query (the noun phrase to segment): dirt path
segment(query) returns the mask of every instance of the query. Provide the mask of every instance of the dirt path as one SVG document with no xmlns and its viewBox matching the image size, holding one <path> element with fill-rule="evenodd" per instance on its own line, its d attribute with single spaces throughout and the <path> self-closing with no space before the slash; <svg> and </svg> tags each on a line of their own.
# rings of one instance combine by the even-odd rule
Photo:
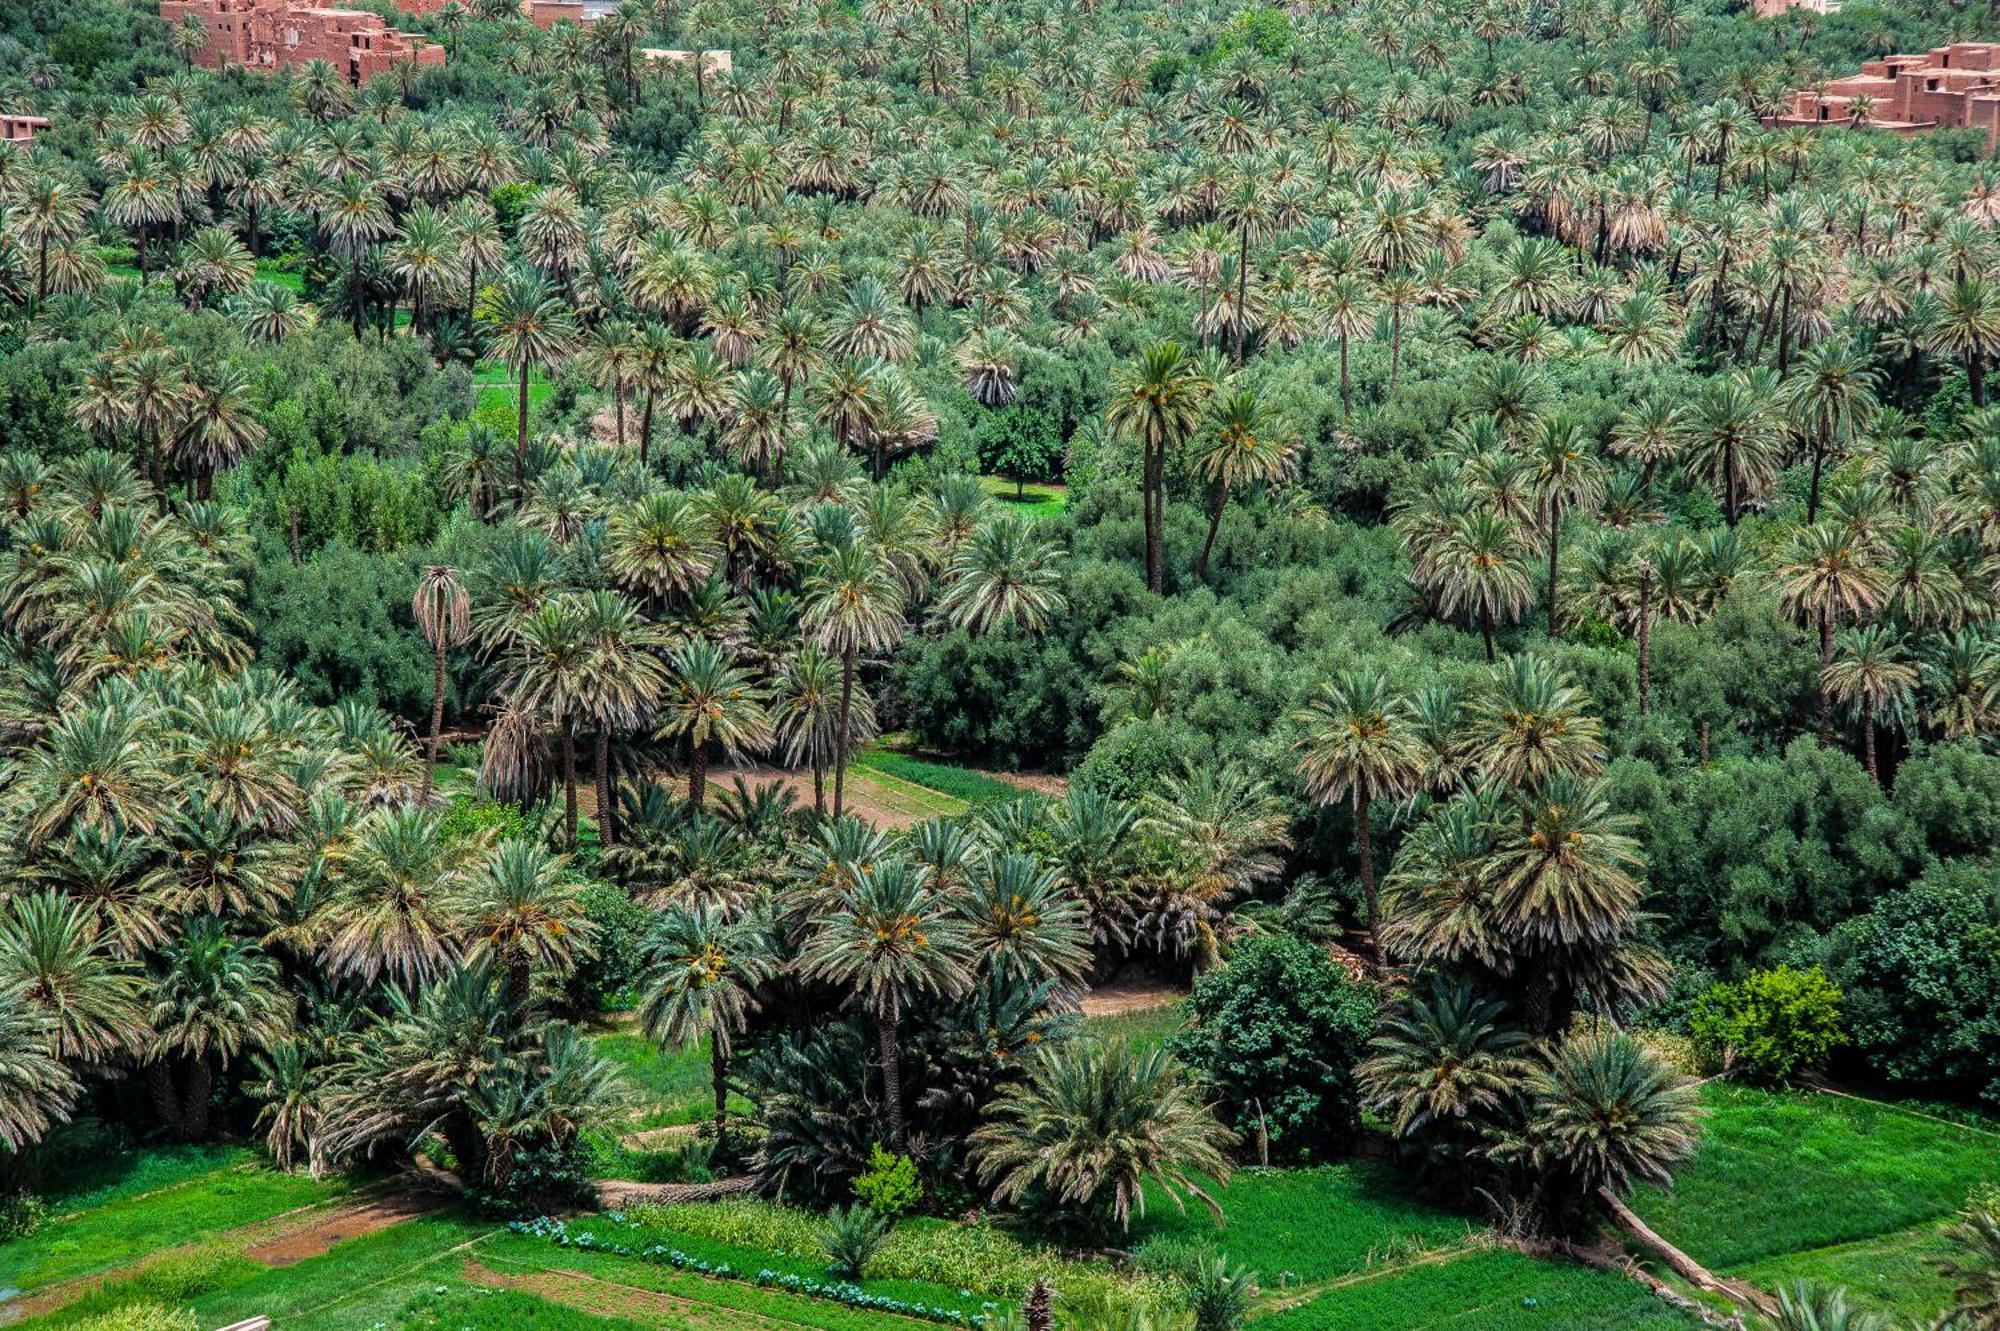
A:
<svg viewBox="0 0 2000 1331">
<path fill-rule="evenodd" d="M 673 1319 L 694 1331 L 739 1331 L 743 1328 L 812 1328 L 824 1324 L 717 1306 L 693 1299 L 611 1281 L 573 1271 L 506 1272 L 468 1258 L 461 1275 L 469 1283 L 530 1294 L 593 1315 L 644 1321 Z M 936 1324 L 876 1311 L 870 1318 L 885 1325 L 930 1327 Z M 776 1294 L 773 1299 L 799 1297 Z"/>
<path fill-rule="evenodd" d="M 282 1267 L 324 1253 L 337 1243 L 379 1231 L 390 1226 L 434 1212 L 446 1205 L 446 1198 L 434 1193 L 410 1192 L 361 1202 L 317 1219 L 315 1223 L 284 1232 L 246 1248 L 243 1254 L 267 1266 Z"/>
<path fill-rule="evenodd" d="M 1131 984 L 1119 983 L 1095 989 L 1081 1000 L 1081 1009 L 1085 1018 L 1112 1017 L 1168 1006 L 1186 997 L 1186 990 L 1162 984 Z"/>
</svg>

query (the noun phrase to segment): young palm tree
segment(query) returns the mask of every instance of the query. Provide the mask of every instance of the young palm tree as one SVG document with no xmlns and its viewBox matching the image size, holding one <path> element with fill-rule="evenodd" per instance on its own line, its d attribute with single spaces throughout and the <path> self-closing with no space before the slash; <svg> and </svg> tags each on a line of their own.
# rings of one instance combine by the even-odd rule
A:
<svg viewBox="0 0 2000 1331">
<path fill-rule="evenodd" d="M 1806 521 L 1810 525 L 1818 520 L 1822 474 L 1826 461 L 1867 426 L 1877 404 L 1873 389 L 1877 378 L 1869 368 L 1869 355 L 1856 344 L 1831 339 L 1808 350 L 1800 361 L 1798 373 L 1786 380 L 1778 405 L 1789 417 L 1793 431 L 1806 441 L 1812 461 Z"/>
<path fill-rule="evenodd" d="M 834 752 L 835 776 L 834 814 L 837 818 L 844 810 L 845 771 L 854 743 L 854 698 L 857 661 L 860 652 L 887 650 L 904 632 L 905 591 L 901 579 L 870 543 L 852 539 L 830 549 L 814 562 L 801 587 L 801 626 L 825 650 L 841 660 L 841 686 L 838 736 Z"/>
<path fill-rule="evenodd" d="M 290 1002 L 279 987 L 276 965 L 254 946 L 230 936 L 219 918 L 197 916 L 164 955 L 151 1016 L 153 1035 L 147 1051 L 149 1086 L 162 1119 L 181 1141 L 197 1141 L 207 1136 L 213 1075 L 247 1049 L 267 1048 L 285 1039 L 291 1024 Z"/>
<path fill-rule="evenodd" d="M 466 875 L 455 909 L 470 944 L 469 957 L 494 961 L 503 977 L 510 1002 L 526 1007 L 533 971 L 537 965 L 561 978 L 591 950 L 598 928 L 585 912 L 584 881 L 570 872 L 566 857 L 552 853 L 533 840 L 515 839 L 502 842 L 481 865 Z"/>
<path fill-rule="evenodd" d="M 1262 400 L 1254 391 L 1243 389 L 1225 395 L 1212 404 L 1208 430 L 1195 461 L 1196 471 L 1217 488 L 1215 503 L 1195 570 L 1197 580 L 1205 579 L 1209 558 L 1222 516 L 1232 491 L 1245 485 L 1275 485 L 1290 474 L 1296 443 L 1287 425 L 1262 405 Z"/>
<path fill-rule="evenodd" d="M 430 800 L 439 750 L 445 699 L 447 650 L 466 641 L 471 635 L 470 600 L 454 569 L 444 565 L 428 565 L 419 576 L 411 607 L 414 620 L 433 653 L 433 695 L 423 780 L 418 801 L 421 806 Z"/>
<path fill-rule="evenodd" d="M 332 898 L 326 903 L 320 923 L 325 935 L 319 958 L 327 970 L 370 986 L 384 979 L 412 988 L 444 971 L 457 957 L 455 904 L 468 868 L 467 846 L 451 841 L 441 830 L 435 814 L 417 808 L 389 808 L 372 812 L 356 826 L 335 871 Z"/>
<path fill-rule="evenodd" d="M 1018 628 L 1029 634 L 1040 634 L 1067 603 L 1060 589 L 1062 574 L 1056 563 L 1059 547 L 1044 535 L 1034 520 L 1022 514 L 999 514 L 982 524 L 958 546 L 944 574 L 944 590 L 937 603 L 937 613 L 975 634 Z"/>
<path fill-rule="evenodd" d="M 1517 1092 L 1532 1065 L 1526 1057 L 1527 1036 L 1504 1021 L 1505 1005 L 1479 996 L 1468 983 L 1435 980 L 1427 991 L 1409 994 L 1405 1004 L 1388 1016 L 1370 1044 L 1370 1057 L 1355 1067 L 1357 1081 L 1370 1109 L 1388 1119 L 1394 1136 L 1406 1138 L 1435 1134 L 1450 1138 L 1454 1128 L 1500 1111 Z"/>
<path fill-rule="evenodd" d="M 1110 430 L 1138 446 L 1142 454 L 1142 492 L 1146 548 L 1146 573 L 1148 588 L 1157 593 L 1164 589 L 1163 538 L 1164 475 L 1167 456 L 1182 446 L 1198 429 L 1207 384 L 1194 359 L 1178 343 L 1168 342 L 1149 347 L 1137 360 L 1121 366 L 1114 374 L 1113 393 L 1107 417 Z"/>
<path fill-rule="evenodd" d="M 970 954 L 963 927 L 946 900 L 931 888 L 927 869 L 899 856 L 863 866 L 841 887 L 807 939 L 799 961 L 805 976 L 850 988 L 872 1014 L 877 1026 L 888 1137 L 894 1150 L 903 1151 L 906 1141 L 898 1025 L 905 1004 L 926 997 L 945 997 L 961 991 L 970 981 Z"/>
<path fill-rule="evenodd" d="M 678 649 L 669 662 L 668 682 L 660 704 L 658 739 L 685 741 L 688 752 L 688 806 L 697 815 L 704 809 L 709 746 L 717 743 L 732 761 L 748 751 L 762 751 L 771 741 L 771 724 L 764 691 L 750 674 L 713 642 L 699 637 Z"/>
<path fill-rule="evenodd" d="M 1184 1209 L 1186 1196 L 1202 1202 L 1221 1222 L 1221 1208 L 1204 1186 L 1206 1178 L 1226 1185 L 1232 1169 L 1227 1152 L 1238 1140 L 1201 1101 L 1195 1085 L 1164 1050 L 1137 1052 L 1125 1045 L 1078 1038 L 1047 1049 L 1031 1063 L 1026 1080 L 1007 1085 L 987 1108 L 985 1123 L 971 1136 L 972 1160 L 978 1178 L 1000 1203 L 1014 1202 L 1034 1191 L 1076 1219 L 1088 1238 L 1103 1239 L 1112 1223 L 1126 1231 L 1134 1214 L 1145 1215 L 1145 1185 L 1150 1181 Z"/>
<path fill-rule="evenodd" d="M 671 907 L 655 919 L 644 945 L 647 968 L 641 984 L 639 1023 L 648 1038 L 665 1047 L 689 1048 L 705 1040 L 709 1044 L 714 1108 L 718 1142 L 726 1136 L 728 1104 L 728 1065 L 734 1036 L 743 1030 L 756 1004 L 755 991 L 774 976 L 777 968 L 762 920 L 735 917 L 716 904 L 697 907 L 684 904 Z"/>
<path fill-rule="evenodd" d="M 575 325 L 567 305 L 551 291 L 541 273 L 522 264 L 510 267 L 484 295 L 479 313 L 489 326 L 493 352 L 508 365 L 517 378 L 515 485 L 517 500 L 526 496 L 528 406 L 531 371 L 556 365 L 567 358 L 575 345 Z"/>
<path fill-rule="evenodd" d="M 1370 669 L 1347 670 L 1321 690 L 1294 719 L 1301 732 L 1293 746 L 1311 798 L 1323 806 L 1350 796 L 1371 947 L 1380 961 L 1380 916 L 1372 843 L 1371 810 L 1376 799 L 1399 801 L 1413 797 L 1421 787 L 1430 760 L 1407 702 L 1393 691 L 1384 673 Z"/>
<path fill-rule="evenodd" d="M 953 901 L 962 918 L 966 943 L 974 964 L 982 974 L 1006 981 L 1035 985 L 1049 980 L 1068 985 L 1080 984 L 1091 965 L 1088 928 L 1083 906 L 1062 883 L 1057 871 L 1031 856 L 1010 852 L 982 857 Z"/>
<path fill-rule="evenodd" d="M 1953 1284 L 1952 1305 L 1942 1325 L 1974 1331 L 1988 1331 L 2000 1323 L 2000 1217 L 1990 1210 L 1972 1209 L 1943 1231 L 1951 1248 L 1949 1255 L 1936 1263 L 1940 1274 Z"/>
</svg>

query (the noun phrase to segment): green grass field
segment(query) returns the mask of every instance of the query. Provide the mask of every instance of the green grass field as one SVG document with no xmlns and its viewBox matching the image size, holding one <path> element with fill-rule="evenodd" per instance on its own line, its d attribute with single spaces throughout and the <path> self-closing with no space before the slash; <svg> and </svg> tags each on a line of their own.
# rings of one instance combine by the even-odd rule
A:
<svg viewBox="0 0 2000 1331">
<path fill-rule="evenodd" d="M 1184 1019 L 1180 1004 L 1170 1004 L 1120 1014 L 1087 1018 L 1084 1023 L 1085 1032 L 1108 1044 L 1123 1044 L 1139 1052 L 1146 1052 L 1159 1047 L 1171 1036 L 1183 1028 Z"/>
<path fill-rule="evenodd" d="M 1511 1251 L 1486 1249 L 1447 1261 L 1389 1269 L 1335 1288 L 1307 1302 L 1255 1320 L 1256 1331 L 1414 1331 L 1443 1328 L 1464 1331 L 1600 1331 L 1611 1328 L 1657 1331 L 1700 1325 L 1620 1276 L 1574 1265 L 1536 1261 Z"/>
<path fill-rule="evenodd" d="M 1055 517 L 1066 511 L 1068 500 L 1067 488 L 1063 485 L 1043 482 L 1029 482 L 1023 488 L 1007 477 L 995 475 L 982 475 L 980 479 L 981 488 L 1004 510 L 1023 512 L 1037 518 Z"/>
<path fill-rule="evenodd" d="M 960 812 L 965 806 L 1023 798 L 1028 793 L 1018 786 L 963 767 L 916 757 L 893 749 L 873 746 L 864 749 L 852 759 L 851 768 L 861 768 L 876 776 L 941 795 L 956 805 L 947 812 Z M 938 801 L 942 811 L 946 802 Z"/>
</svg>

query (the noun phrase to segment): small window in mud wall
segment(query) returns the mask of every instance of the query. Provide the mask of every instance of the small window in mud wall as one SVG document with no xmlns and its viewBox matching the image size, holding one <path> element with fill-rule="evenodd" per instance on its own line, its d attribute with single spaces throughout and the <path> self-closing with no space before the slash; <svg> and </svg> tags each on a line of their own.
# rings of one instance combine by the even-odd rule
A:
<svg viewBox="0 0 2000 1331">
<path fill-rule="evenodd" d="M 1927 80 L 1926 87 L 1926 91 L 1937 91 L 1940 80 L 1934 77 Z"/>
<path fill-rule="evenodd" d="M 1818 120 L 1825 121 L 1829 119 L 1829 109 L 1827 105 L 1823 103 L 1818 107 Z"/>
</svg>

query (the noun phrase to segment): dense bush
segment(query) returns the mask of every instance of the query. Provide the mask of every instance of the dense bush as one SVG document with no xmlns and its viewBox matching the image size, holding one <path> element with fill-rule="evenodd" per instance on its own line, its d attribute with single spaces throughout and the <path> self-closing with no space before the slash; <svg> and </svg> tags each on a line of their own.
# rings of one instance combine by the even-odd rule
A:
<svg viewBox="0 0 2000 1331">
<path fill-rule="evenodd" d="M 1783 967 L 1752 973 L 1739 982 L 1719 982 L 1696 1002 L 1689 1022 L 1698 1053 L 1713 1071 L 1730 1067 L 1764 1082 L 1786 1081 L 1817 1071 L 1845 1038 L 1841 1025 L 1841 992 L 1818 967 L 1802 970 Z"/>
<path fill-rule="evenodd" d="M 1376 1004 L 1370 992 L 1350 982 L 1324 950 L 1285 934 L 1254 936 L 1235 949 L 1226 965 L 1199 978 L 1187 1003 L 1190 1025 L 1169 1044 L 1220 1098 L 1218 1113 L 1242 1135 L 1249 1149 L 1280 1159 L 1306 1159 L 1340 1150 L 1350 1142 L 1358 1122 L 1358 1098 L 1353 1075 L 1374 1025 Z"/>
</svg>

